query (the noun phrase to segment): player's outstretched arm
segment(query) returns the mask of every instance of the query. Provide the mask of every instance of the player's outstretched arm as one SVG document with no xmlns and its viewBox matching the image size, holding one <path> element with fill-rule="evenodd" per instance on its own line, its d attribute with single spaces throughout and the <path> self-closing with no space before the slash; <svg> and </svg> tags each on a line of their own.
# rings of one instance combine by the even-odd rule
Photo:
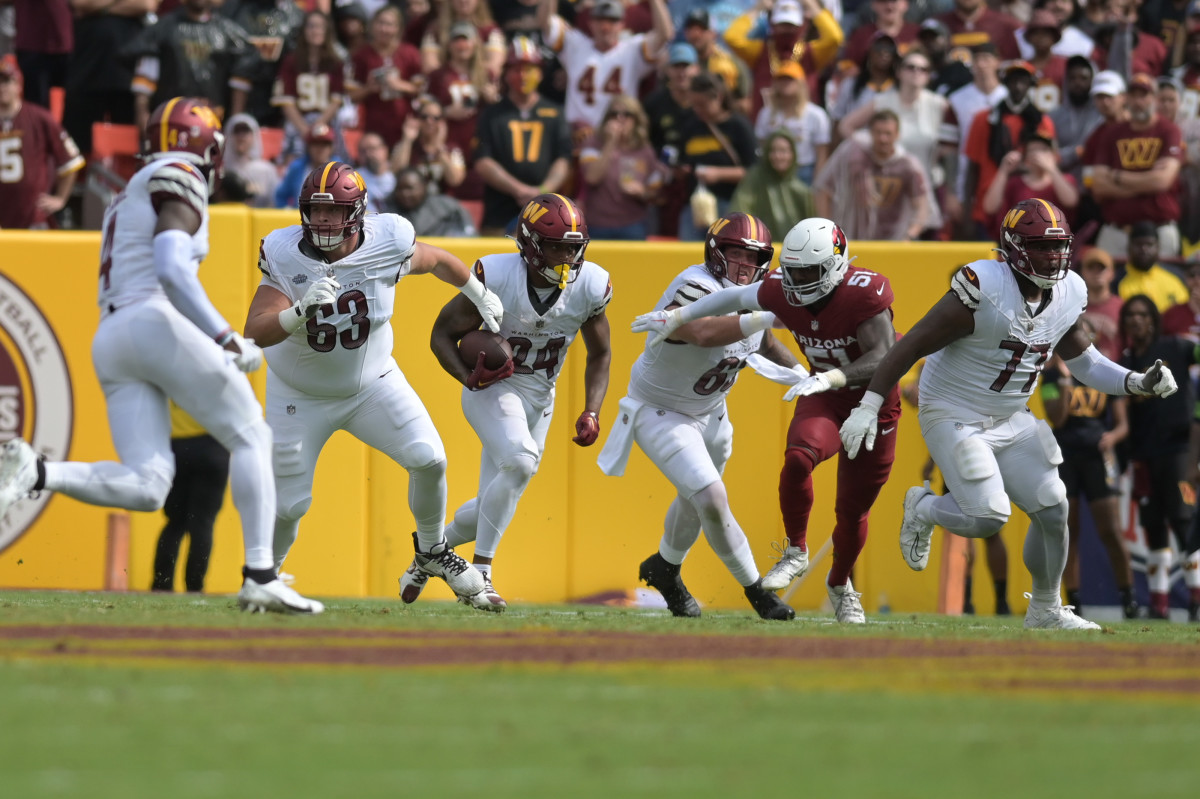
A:
<svg viewBox="0 0 1200 799">
<path fill-rule="evenodd" d="M 760 283 L 730 287 L 712 293 L 686 306 L 655 311 L 638 316 L 630 326 L 634 333 L 651 332 L 650 344 L 658 344 L 670 338 L 684 325 L 699 319 L 712 316 L 720 316 L 742 310 L 763 311 L 757 299 Z M 766 329 L 766 325 L 758 329 Z"/>
<path fill-rule="evenodd" d="M 1144 373 L 1133 372 L 1113 362 L 1098 351 L 1087 334 L 1077 322 L 1062 338 L 1054 351 L 1061 356 L 1076 379 L 1094 389 L 1112 395 L 1129 395 L 1165 397 L 1175 393 L 1178 388 L 1175 378 L 1168 367 L 1159 359 Z"/>
<path fill-rule="evenodd" d="M 439 363 L 446 372 L 466 386 L 472 372 L 463 362 L 458 351 L 458 343 L 465 334 L 480 327 L 483 321 L 477 308 L 465 295 L 454 296 L 442 309 L 432 326 L 430 346 Z"/>
<path fill-rule="evenodd" d="M 409 274 L 432 273 L 439 279 L 454 286 L 475 305 L 484 325 L 493 332 L 498 332 L 503 315 L 503 305 L 499 298 L 492 292 L 476 277 L 462 260 L 448 251 L 422 242 L 415 242 Z"/>
<path fill-rule="evenodd" d="M 788 347 L 786 347 L 780 339 L 768 330 L 767 334 L 763 336 L 758 353 L 772 362 L 789 369 L 793 369 L 799 365 L 799 361 Z"/>
<path fill-rule="evenodd" d="M 611 359 L 610 326 L 605 312 L 601 311 L 586 321 L 579 330 L 586 346 L 587 358 L 584 377 L 585 381 L 585 408 L 576 422 L 576 435 L 572 441 L 581 446 L 589 446 L 596 441 L 600 431 L 599 415 L 607 390 L 609 379 L 609 368 Z"/>
<path fill-rule="evenodd" d="M 885 397 L 905 374 L 921 359 L 972 333 L 974 329 L 974 314 L 951 292 L 947 292 L 902 339 L 889 349 L 879 361 L 868 384 L 868 390 Z"/>
</svg>

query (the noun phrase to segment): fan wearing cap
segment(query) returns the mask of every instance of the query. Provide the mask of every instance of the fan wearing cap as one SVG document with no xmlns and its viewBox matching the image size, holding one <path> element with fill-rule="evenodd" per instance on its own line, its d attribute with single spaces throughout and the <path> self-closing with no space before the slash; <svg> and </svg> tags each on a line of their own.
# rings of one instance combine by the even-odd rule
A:
<svg viewBox="0 0 1200 799">
<path fill-rule="evenodd" d="M 923 26 L 907 21 L 905 17 L 909 9 L 909 0 L 869 0 L 869 21 L 861 22 L 851 31 L 838 58 L 838 70 L 843 73 L 855 71 L 862 62 L 876 32 L 884 33 L 893 39 L 902 53 L 919 45 L 919 36 Z"/>
<path fill-rule="evenodd" d="M 824 165 L 829 156 L 832 126 L 828 115 L 822 107 L 810 101 L 808 84 L 798 63 L 786 62 L 776 73 L 767 101 L 755 120 L 755 136 L 763 146 L 763 153 L 767 152 L 768 137 L 774 132 L 786 131 L 795 144 L 796 176 L 806 184 L 811 184 L 815 175 Z"/>
<path fill-rule="evenodd" d="M 649 0 L 653 27 L 649 33 L 623 36 L 625 10 L 620 0 L 598 0 L 591 9 L 591 36 L 586 35 L 568 24 L 554 12 L 557 0 L 541 0 L 538 7 L 538 23 L 547 44 L 557 53 L 567 78 L 565 114 L 578 145 L 600 125 L 611 96 L 621 94 L 638 97 L 640 80 L 656 71 L 660 52 L 676 34 L 664 0 Z"/>
<path fill-rule="evenodd" d="M 277 187 L 274 195 L 275 207 L 279 208 L 296 207 L 300 190 L 305 178 L 311 170 L 330 161 L 334 154 L 335 135 L 332 129 L 325 125 L 315 125 L 310 129 L 305 141 L 305 155 L 290 162 L 284 175 Z"/>
<path fill-rule="evenodd" d="M 806 76 L 816 76 L 833 62 L 845 38 L 842 28 L 832 13 L 817 0 L 775 0 L 773 5 L 759 4 L 734 20 L 725 33 L 725 40 L 734 53 L 750 65 L 753 77 L 752 110 L 755 115 L 763 106 L 763 92 L 769 89 L 774 75 L 783 62 L 792 61 L 799 63 Z"/>
<path fill-rule="evenodd" d="M 1128 119 L 1107 125 L 1093 136 L 1085 148 L 1085 184 L 1089 182 L 1092 195 L 1099 205 L 1103 224 L 1096 240 L 1097 245 L 1116 256 L 1126 248 L 1128 226 L 1148 219 L 1157 226 L 1161 252 L 1171 257 L 1180 253 L 1180 234 L 1177 224 L 1181 211 L 1177 183 L 1183 157 L 1181 132 L 1176 124 L 1158 115 L 1156 111 L 1156 82 L 1151 76 L 1140 72 L 1131 78 L 1127 92 Z"/>
<path fill-rule="evenodd" d="M 720 42 L 720 35 L 714 28 L 708 11 L 703 8 L 695 8 L 685 16 L 683 29 L 685 41 L 695 49 L 700 70 L 710 72 L 722 78 L 736 107 L 744 114 L 749 115 L 751 107 L 752 77 L 746 63 L 742 59 L 731 54 Z"/>
<path fill-rule="evenodd" d="M 500 75 L 506 55 L 507 46 L 503 32 L 495 23 L 488 2 L 484 0 L 448 0 L 436 4 L 436 9 L 420 40 L 420 48 L 423 74 L 430 75 L 447 62 L 449 46 L 456 37 L 471 36 L 480 43 L 483 60 L 487 73 L 494 77 Z"/>
<path fill-rule="evenodd" d="M 917 47 L 930 59 L 933 69 L 928 89 L 948 97 L 957 90 L 970 84 L 973 78 L 971 66 L 966 59 L 951 54 L 949 30 L 940 21 L 930 18 L 921 23 L 918 35 Z"/>
<path fill-rule="evenodd" d="M 1045 113 L 1049 113 L 1059 106 L 1061 99 L 1062 86 L 1065 78 L 1066 57 L 1052 53 L 1052 46 L 1061 39 L 1061 33 L 1054 15 L 1047 10 L 1038 10 L 1033 13 L 1025 29 L 1025 33 L 1034 52 L 1026 59 L 1034 68 L 1034 87 L 1031 92 L 1032 100 L 1037 107 Z"/>
<path fill-rule="evenodd" d="M 1072 22 L 1079 4 L 1076 0 L 1035 0 L 1035 13 L 1046 12 L 1052 17 L 1058 36 L 1051 49 L 1051 53 L 1068 58 L 1075 56 L 1090 58 L 1095 46 L 1093 39 Z M 1032 58 L 1034 49 L 1027 35 L 1029 29 L 1028 25 L 1017 31 L 1016 38 L 1021 57 L 1028 60 Z"/>
<path fill-rule="evenodd" d="M 72 139 L 44 108 L 22 100 L 23 80 L 15 55 L 0 56 L 0 152 L 4 157 L 0 159 L 0 228 L 45 228 L 50 215 L 62 209 L 68 199 L 84 160 Z"/>
<path fill-rule="evenodd" d="M 978 234 L 984 239 L 990 239 L 991 220 L 983 208 L 983 196 L 994 179 L 1000 163 L 1006 155 L 1029 137 L 1036 135 L 1053 140 L 1055 132 L 1053 122 L 1033 104 L 1030 92 L 1034 82 L 1035 70 L 1027 61 L 1014 61 L 1005 66 L 1001 75 L 1008 95 L 990 109 L 978 112 L 971 122 L 964 153 L 968 161 L 964 197 L 972 203 L 972 220 L 976 223 Z"/>
<path fill-rule="evenodd" d="M 1014 59 L 1020 56 L 1015 34 L 1020 25 L 1019 21 L 1005 13 L 991 9 L 984 0 L 953 0 L 953 9 L 934 17 L 946 26 L 950 33 L 952 47 L 964 47 L 973 48 L 985 42 L 993 43 L 1002 59 Z"/>
</svg>

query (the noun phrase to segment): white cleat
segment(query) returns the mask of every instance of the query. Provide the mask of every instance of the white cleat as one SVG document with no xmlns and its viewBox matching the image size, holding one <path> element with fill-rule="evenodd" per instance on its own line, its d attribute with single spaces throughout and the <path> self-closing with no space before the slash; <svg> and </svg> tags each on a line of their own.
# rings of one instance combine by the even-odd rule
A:
<svg viewBox="0 0 1200 799">
<path fill-rule="evenodd" d="M 786 588 L 792 581 L 801 576 L 809 569 L 809 556 L 808 551 L 785 543 L 772 542 L 773 549 L 779 554 L 777 563 L 762 577 L 761 588 L 771 591 L 777 591 Z"/>
<path fill-rule="evenodd" d="M 399 579 L 400 597 L 405 604 L 411 604 L 419 598 L 429 579 L 430 575 L 422 570 L 414 557 L 410 565 Z"/>
<path fill-rule="evenodd" d="M 483 575 L 485 588 L 473 596 L 459 596 L 458 601 L 479 610 L 491 612 L 503 612 L 507 607 L 507 603 L 495 590 L 489 576 Z"/>
<path fill-rule="evenodd" d="M 920 519 L 916 513 L 917 503 L 926 496 L 933 494 L 928 481 L 922 486 L 913 486 L 906 493 L 903 505 L 904 511 L 899 540 L 903 557 L 908 566 L 915 571 L 922 571 L 927 567 L 930 555 L 933 524 Z"/>
<path fill-rule="evenodd" d="M 416 542 L 416 533 L 414 533 L 414 547 L 416 551 L 414 562 L 425 575 L 442 578 L 457 596 L 472 597 L 484 590 L 484 577 L 480 572 L 459 556 L 454 551 L 445 540 L 428 552 L 421 552 Z"/>
<path fill-rule="evenodd" d="M 847 580 L 846 584 L 842 586 L 832 586 L 826 585 L 829 599 L 833 607 L 837 621 L 844 624 L 865 624 L 866 620 L 864 611 L 860 601 L 861 593 L 855 592 L 851 581 Z"/>
<path fill-rule="evenodd" d="M 237 596 L 239 606 L 243 610 L 256 613 L 273 612 L 291 614 L 321 614 L 324 610 L 324 606 L 321 602 L 304 597 L 277 579 L 267 583 L 258 583 L 247 576 Z"/>
<path fill-rule="evenodd" d="M 1047 608 L 1036 608 L 1031 604 L 1027 611 L 1024 622 L 1024 628 L 1030 629 L 1101 630 L 1100 626 L 1075 614 L 1073 606 L 1060 604 Z M 1032 594 L 1024 593 L 1025 598 L 1032 599 Z"/>
<path fill-rule="evenodd" d="M 0 447 L 0 519 L 2 519 L 13 504 L 31 493 L 37 480 L 37 455 L 27 442 L 20 438 L 14 438 Z"/>
</svg>

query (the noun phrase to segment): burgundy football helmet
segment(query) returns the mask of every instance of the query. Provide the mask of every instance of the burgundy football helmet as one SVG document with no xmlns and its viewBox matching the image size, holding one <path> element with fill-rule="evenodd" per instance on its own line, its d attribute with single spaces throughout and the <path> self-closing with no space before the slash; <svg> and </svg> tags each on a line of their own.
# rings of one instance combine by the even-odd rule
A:
<svg viewBox="0 0 1200 799">
<path fill-rule="evenodd" d="M 584 254 L 589 241 L 588 229 L 582 213 L 573 201 L 560 194 L 540 194 L 525 206 L 517 221 L 515 238 L 520 254 L 528 269 L 554 283 L 561 289 L 576 279 L 584 261 Z"/>
<path fill-rule="evenodd" d="M 367 207 L 367 189 L 362 177 L 349 165 L 341 162 L 331 161 L 311 171 L 306 178 L 301 188 L 298 201 L 304 236 L 313 246 L 323 250 L 334 250 L 345 240 L 361 230 Z M 332 205 L 344 209 L 341 221 L 315 225 L 311 220 L 313 205 Z"/>
<path fill-rule="evenodd" d="M 225 138 L 221 130 L 221 122 L 206 100 L 200 98 L 176 97 L 162 103 L 150 116 L 143 134 L 143 157 L 150 160 L 181 157 L 200 168 L 207 178 L 210 194 L 215 193 L 223 174 L 223 150 Z"/>
<path fill-rule="evenodd" d="M 771 232 L 761 219 L 744 213 L 734 212 L 718 218 L 709 228 L 706 235 L 704 256 L 706 268 L 717 278 L 739 286 L 762 280 L 768 270 L 774 253 Z M 753 251 L 754 263 L 730 263 L 725 248 L 731 246 L 742 247 Z M 743 284 L 741 279 L 746 277 L 750 278 Z"/>
<path fill-rule="evenodd" d="M 1061 210 L 1048 201 L 1034 198 L 1018 202 L 1005 216 L 1002 224 L 999 251 L 1012 269 L 1042 288 L 1051 288 L 1067 274 L 1070 264 L 1073 239 L 1069 224 Z"/>
</svg>

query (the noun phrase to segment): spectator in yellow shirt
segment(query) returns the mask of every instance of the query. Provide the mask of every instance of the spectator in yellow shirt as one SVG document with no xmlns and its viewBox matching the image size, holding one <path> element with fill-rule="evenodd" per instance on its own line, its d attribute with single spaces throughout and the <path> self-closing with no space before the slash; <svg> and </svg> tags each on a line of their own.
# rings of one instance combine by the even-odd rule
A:
<svg viewBox="0 0 1200 799">
<path fill-rule="evenodd" d="M 1189 292 L 1182 280 L 1173 273 L 1159 265 L 1159 244 L 1156 225 L 1149 221 L 1142 221 L 1131 226 L 1128 240 L 1126 273 L 1118 284 L 1118 294 L 1123 300 L 1142 293 L 1152 299 L 1161 314 L 1176 304 L 1188 302 Z"/>
</svg>

